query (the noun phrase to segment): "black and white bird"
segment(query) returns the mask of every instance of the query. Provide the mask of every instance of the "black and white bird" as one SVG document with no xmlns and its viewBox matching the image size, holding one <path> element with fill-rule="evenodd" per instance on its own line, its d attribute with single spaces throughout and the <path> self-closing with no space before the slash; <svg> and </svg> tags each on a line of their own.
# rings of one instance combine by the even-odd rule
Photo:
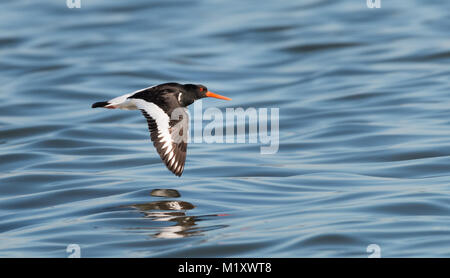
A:
<svg viewBox="0 0 450 278">
<path fill-rule="evenodd" d="M 100 107 L 111 109 L 140 110 L 147 119 L 151 139 L 157 151 L 167 167 L 171 171 L 178 176 L 182 175 L 186 158 L 188 127 L 189 120 L 185 108 L 196 100 L 206 97 L 212 97 L 225 100 L 231 100 L 231 99 L 211 92 L 203 85 L 168 83 L 158 85 L 146 88 L 127 94 L 117 97 L 108 101 L 97 102 L 92 105 L 92 109 Z"/>
</svg>

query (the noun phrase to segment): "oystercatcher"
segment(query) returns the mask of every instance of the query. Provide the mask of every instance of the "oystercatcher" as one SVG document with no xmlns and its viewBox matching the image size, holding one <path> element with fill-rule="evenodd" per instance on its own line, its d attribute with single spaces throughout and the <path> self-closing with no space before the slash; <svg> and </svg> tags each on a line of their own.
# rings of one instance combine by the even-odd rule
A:
<svg viewBox="0 0 450 278">
<path fill-rule="evenodd" d="M 158 153 L 168 169 L 178 176 L 182 175 L 186 158 L 188 126 L 188 116 L 185 108 L 196 100 L 206 97 L 212 97 L 225 100 L 231 100 L 231 99 L 211 92 L 203 85 L 168 83 L 158 85 L 146 88 L 106 101 L 93 103 L 92 108 L 101 107 L 111 109 L 140 110 L 147 119 L 151 139 Z"/>
</svg>

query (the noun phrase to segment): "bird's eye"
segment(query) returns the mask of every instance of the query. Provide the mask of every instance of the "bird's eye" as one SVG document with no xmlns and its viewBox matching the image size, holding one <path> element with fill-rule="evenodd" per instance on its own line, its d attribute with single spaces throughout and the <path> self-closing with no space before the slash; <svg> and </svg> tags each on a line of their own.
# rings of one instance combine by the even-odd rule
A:
<svg viewBox="0 0 450 278">
<path fill-rule="evenodd" d="M 200 87 L 199 90 L 201 92 L 203 92 L 204 89 L 202 88 L 204 87 Z"/>
</svg>

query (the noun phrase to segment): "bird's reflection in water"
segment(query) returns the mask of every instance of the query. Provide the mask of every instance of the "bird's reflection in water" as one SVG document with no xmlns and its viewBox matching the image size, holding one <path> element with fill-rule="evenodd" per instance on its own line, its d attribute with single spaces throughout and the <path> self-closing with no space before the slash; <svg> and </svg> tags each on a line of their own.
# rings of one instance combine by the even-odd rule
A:
<svg viewBox="0 0 450 278">
<path fill-rule="evenodd" d="M 162 221 L 173 222 L 174 225 L 163 227 L 147 227 L 137 228 L 140 230 L 148 229 L 149 230 L 157 230 L 157 232 L 151 235 L 157 238 L 179 238 L 197 235 L 202 235 L 203 231 L 217 229 L 225 227 L 227 225 L 217 225 L 206 227 L 194 227 L 198 225 L 195 223 L 217 215 L 189 216 L 185 213 L 195 208 L 195 206 L 188 202 L 176 200 L 162 200 L 141 204 L 136 204 L 127 206 L 138 210 L 143 214 L 145 218 L 155 221 Z M 155 189 L 149 194 L 154 197 L 177 198 L 181 196 L 177 190 L 171 189 Z"/>
</svg>

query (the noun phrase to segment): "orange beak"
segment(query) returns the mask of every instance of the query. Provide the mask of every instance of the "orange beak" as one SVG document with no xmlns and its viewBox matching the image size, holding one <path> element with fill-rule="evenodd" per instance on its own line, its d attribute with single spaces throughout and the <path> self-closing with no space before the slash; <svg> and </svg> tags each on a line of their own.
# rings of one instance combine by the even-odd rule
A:
<svg viewBox="0 0 450 278">
<path fill-rule="evenodd" d="M 222 96 L 218 94 L 213 93 L 209 91 L 206 94 L 207 97 L 212 97 L 225 100 L 230 100 L 232 99 L 224 96 Z"/>
</svg>

